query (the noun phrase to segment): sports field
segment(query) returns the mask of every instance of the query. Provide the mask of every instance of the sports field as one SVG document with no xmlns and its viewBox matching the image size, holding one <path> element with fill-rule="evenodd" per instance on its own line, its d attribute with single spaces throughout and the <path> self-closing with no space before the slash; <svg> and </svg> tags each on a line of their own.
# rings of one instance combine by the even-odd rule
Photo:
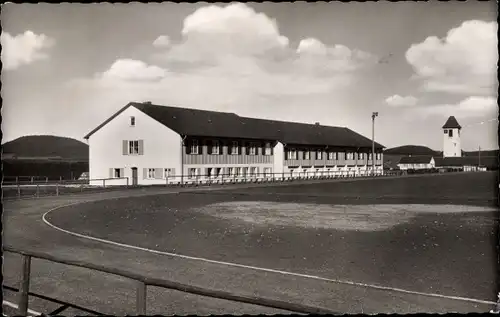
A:
<svg viewBox="0 0 500 317">
<path fill-rule="evenodd" d="M 6 244 L 46 251 L 68 258 L 77 258 L 116 267 L 138 270 L 142 273 L 206 287 L 245 294 L 251 294 L 328 308 L 341 313 L 477 312 L 489 311 L 493 305 L 480 301 L 495 301 L 497 292 L 497 174 L 488 172 L 332 182 L 278 186 L 228 187 L 218 190 L 187 190 L 166 194 L 167 189 L 129 191 L 120 196 L 118 192 L 7 203 L 4 220 Z M 134 314 L 135 290 L 132 283 L 123 279 L 84 270 L 34 261 L 33 289 L 109 314 Z M 154 289 L 148 295 L 148 314 L 276 313 L 280 311 L 168 291 Z M 5 278 L 15 284 L 16 256 L 6 257 Z M 33 301 L 33 309 L 50 310 L 49 304 Z M 81 203 L 51 210 L 56 207 L 75 202 Z"/>
</svg>

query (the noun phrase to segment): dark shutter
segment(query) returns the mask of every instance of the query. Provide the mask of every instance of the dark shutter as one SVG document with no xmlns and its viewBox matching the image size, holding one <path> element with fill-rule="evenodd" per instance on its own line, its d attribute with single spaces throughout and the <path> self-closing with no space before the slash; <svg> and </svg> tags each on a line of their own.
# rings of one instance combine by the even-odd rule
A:
<svg viewBox="0 0 500 317">
<path fill-rule="evenodd" d="M 207 149 L 207 154 L 210 154 L 208 155 L 212 154 L 212 141 L 208 140 L 210 141 L 206 141 Z"/>
<path fill-rule="evenodd" d="M 189 140 L 183 143 L 185 143 L 185 150 L 186 154 L 191 154 L 191 143 L 193 142 Z"/>
<path fill-rule="evenodd" d="M 129 145 L 128 147 L 129 142 L 127 140 L 123 140 L 122 143 L 122 154 L 124 155 L 128 155 L 128 149 Z"/>
<path fill-rule="evenodd" d="M 242 153 L 242 147 L 243 143 L 241 142 L 239 142 L 238 145 L 238 155 L 241 155 Z"/>
<path fill-rule="evenodd" d="M 250 148 L 251 144 L 247 142 L 245 144 L 245 154 L 248 155 L 250 154 Z"/>
<path fill-rule="evenodd" d="M 270 149 L 270 153 L 272 156 L 274 152 L 274 148 L 272 144 L 270 144 L 271 148 Z"/>
<path fill-rule="evenodd" d="M 232 141 L 228 141 L 227 149 L 228 153 L 226 154 L 231 155 L 232 153 L 232 147 L 233 149 L 232 145 Z"/>
<path fill-rule="evenodd" d="M 286 149 L 284 149 L 284 159 L 287 160 L 288 160 L 288 150 Z"/>
</svg>

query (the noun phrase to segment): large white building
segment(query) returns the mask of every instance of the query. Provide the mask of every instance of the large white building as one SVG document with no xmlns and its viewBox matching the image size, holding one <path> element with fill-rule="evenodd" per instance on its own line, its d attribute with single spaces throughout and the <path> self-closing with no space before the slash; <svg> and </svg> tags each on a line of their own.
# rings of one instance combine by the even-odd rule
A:
<svg viewBox="0 0 500 317">
<path fill-rule="evenodd" d="M 274 179 L 326 176 L 360 176 L 372 173 L 372 141 L 348 128 L 248 118 L 229 113 L 171 107 L 131 102 L 85 136 L 89 146 L 89 177 L 93 185 L 109 185 L 138 184 L 195 183 L 211 181 L 242 181 L 250 179 Z M 382 145 L 376 143 L 375 174 L 382 174 Z"/>
</svg>

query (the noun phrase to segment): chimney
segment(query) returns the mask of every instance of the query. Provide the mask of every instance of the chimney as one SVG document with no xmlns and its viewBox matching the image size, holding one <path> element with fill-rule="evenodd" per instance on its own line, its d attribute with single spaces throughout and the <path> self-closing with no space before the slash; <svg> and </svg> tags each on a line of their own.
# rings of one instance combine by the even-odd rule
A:
<svg viewBox="0 0 500 317">
<path fill-rule="evenodd" d="M 153 103 L 150 101 L 146 101 L 142 103 L 145 104 L 149 104 L 149 105 Z"/>
<path fill-rule="evenodd" d="M 320 122 L 315 122 L 315 125 L 318 126 L 320 125 Z"/>
</svg>

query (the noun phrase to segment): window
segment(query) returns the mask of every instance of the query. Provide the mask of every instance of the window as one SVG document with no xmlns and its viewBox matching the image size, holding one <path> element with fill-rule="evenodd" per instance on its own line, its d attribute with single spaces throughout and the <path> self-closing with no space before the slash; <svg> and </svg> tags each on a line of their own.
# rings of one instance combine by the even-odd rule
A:
<svg viewBox="0 0 500 317">
<path fill-rule="evenodd" d="M 191 179 L 196 177 L 196 168 L 189 168 L 188 171 L 188 178 L 190 178 Z"/>
<path fill-rule="evenodd" d="M 291 160 L 296 160 L 297 158 L 297 153 L 295 149 L 290 149 L 289 152 L 288 158 Z"/>
<path fill-rule="evenodd" d="M 119 168 L 115 168 L 114 171 L 114 178 L 118 178 L 122 177 L 121 173 L 121 169 Z"/>
<path fill-rule="evenodd" d="M 136 117 L 132 116 L 130 118 L 130 126 L 135 126 L 135 118 Z"/>
<path fill-rule="evenodd" d="M 139 141 L 129 141 L 129 153 L 127 154 L 139 154 Z"/>
<path fill-rule="evenodd" d="M 372 160 L 372 153 L 369 153 L 368 156 L 368 160 Z"/>
<path fill-rule="evenodd" d="M 233 174 L 233 168 L 232 167 L 228 167 L 227 169 L 227 173 L 228 175 L 226 176 L 232 176 Z"/>
<path fill-rule="evenodd" d="M 268 142 L 266 142 L 265 145 L 265 151 L 264 155 L 272 155 L 272 153 L 271 144 Z"/>
<path fill-rule="evenodd" d="M 241 169 L 240 167 L 236 167 L 234 170 L 234 175 L 235 177 L 239 177 L 240 173 L 240 169 Z"/>
<path fill-rule="evenodd" d="M 198 140 L 192 140 L 191 143 L 191 154 L 199 154 L 199 151 Z"/>
<path fill-rule="evenodd" d="M 148 168 L 147 173 L 147 178 L 150 179 L 154 179 L 155 177 L 155 169 L 153 168 Z"/>
<path fill-rule="evenodd" d="M 310 160 L 310 152 L 309 150 L 305 150 L 304 153 L 304 159 L 306 160 Z"/>
<path fill-rule="evenodd" d="M 256 175 L 256 167 L 250 167 L 250 176 L 253 177 Z"/>
<path fill-rule="evenodd" d="M 237 141 L 233 141 L 232 143 L 231 150 L 230 154 L 233 155 L 237 155 L 238 153 L 238 143 Z"/>
<path fill-rule="evenodd" d="M 271 175 L 271 168 L 264 168 L 264 177 L 270 177 Z"/>
<path fill-rule="evenodd" d="M 453 137 L 453 130 L 450 129 L 448 132 L 448 135 L 449 137 Z"/>
<path fill-rule="evenodd" d="M 328 160 L 334 160 L 334 152 L 328 152 L 327 157 Z"/>
<path fill-rule="evenodd" d="M 323 154 L 322 150 L 317 150 L 316 155 L 316 159 L 318 160 L 322 160 L 322 154 Z"/>
<path fill-rule="evenodd" d="M 219 141 L 215 140 L 214 142 L 213 140 L 212 149 L 212 154 L 218 155 L 220 154 L 220 150 Z"/>
<path fill-rule="evenodd" d="M 215 168 L 214 171 L 214 175 L 215 177 L 219 177 L 221 174 L 221 168 Z"/>
<path fill-rule="evenodd" d="M 347 152 L 346 155 L 346 159 L 349 160 L 353 160 L 353 154 L 355 153 Z"/>
<path fill-rule="evenodd" d="M 255 143 L 250 143 L 249 146 L 249 155 L 256 155 L 257 153 L 257 149 Z"/>
<path fill-rule="evenodd" d="M 447 134 L 448 132 L 448 130 L 446 128 L 444 131 L 444 134 Z"/>
<path fill-rule="evenodd" d="M 169 168 L 165 168 L 164 171 L 165 178 L 173 177 L 174 176 L 173 169 Z"/>
<path fill-rule="evenodd" d="M 364 158 L 364 153 L 358 153 L 358 158 L 359 160 L 363 160 Z"/>
</svg>

